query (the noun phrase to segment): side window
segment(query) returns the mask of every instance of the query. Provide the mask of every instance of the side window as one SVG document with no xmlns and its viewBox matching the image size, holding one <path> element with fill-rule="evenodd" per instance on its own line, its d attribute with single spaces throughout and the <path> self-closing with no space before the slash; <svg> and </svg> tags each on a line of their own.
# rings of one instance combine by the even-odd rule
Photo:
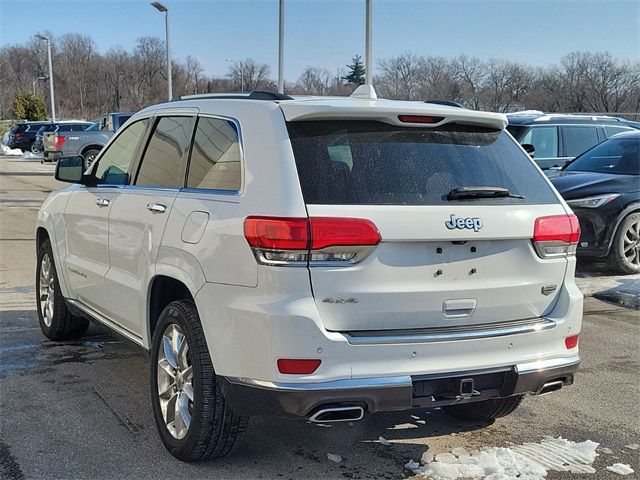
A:
<svg viewBox="0 0 640 480">
<path fill-rule="evenodd" d="M 184 163 L 193 131 L 194 117 L 176 117 L 163 117 L 159 119 L 144 154 L 135 184 L 139 186 L 153 186 L 183 188 L 184 184 Z"/>
<path fill-rule="evenodd" d="M 564 157 L 574 157 L 584 152 L 599 142 L 597 131 L 597 128 L 592 126 L 563 126 L 564 153 Z"/>
<path fill-rule="evenodd" d="M 553 126 L 545 126 L 541 127 L 532 127 L 522 139 L 519 143 L 524 144 L 533 144 L 535 148 L 535 152 L 534 155 L 536 159 L 545 158 L 554 158 L 558 157 L 558 140 L 557 127 Z"/>
<path fill-rule="evenodd" d="M 611 126 L 605 126 L 604 128 L 607 139 L 608 138 L 618 133 L 619 133 L 632 130 L 632 129 L 627 127 Z"/>
<path fill-rule="evenodd" d="M 97 184 L 120 185 L 126 185 L 129 180 L 127 172 L 147 127 L 148 119 L 144 119 L 132 124 L 118 135 L 101 157 L 94 174 L 97 179 Z"/>
<path fill-rule="evenodd" d="M 237 191 L 241 189 L 241 155 L 237 127 L 233 122 L 222 119 L 203 117 L 199 118 L 190 160 L 187 187 L 192 188 Z"/>
</svg>

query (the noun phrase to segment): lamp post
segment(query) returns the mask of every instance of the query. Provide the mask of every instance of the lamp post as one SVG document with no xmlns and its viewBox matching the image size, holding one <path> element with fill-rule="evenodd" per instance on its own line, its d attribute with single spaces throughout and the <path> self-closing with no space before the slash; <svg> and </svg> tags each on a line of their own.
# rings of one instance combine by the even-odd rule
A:
<svg viewBox="0 0 640 480">
<path fill-rule="evenodd" d="M 372 61 L 372 9 L 371 0 L 366 0 L 366 21 L 365 44 L 365 85 L 372 85 L 373 72 Z"/>
<path fill-rule="evenodd" d="M 161 2 L 155 1 L 150 4 L 160 12 L 165 14 L 165 43 L 166 47 L 167 67 L 168 91 L 168 100 L 171 101 L 173 96 L 172 93 L 172 78 L 171 63 L 170 46 L 169 23 L 169 11 L 167 7 L 163 4 Z"/>
<path fill-rule="evenodd" d="M 54 92 L 53 73 L 52 66 L 51 43 L 50 39 L 46 36 L 41 34 L 36 34 L 36 38 L 47 42 L 48 56 L 49 79 L 50 89 L 51 112 L 52 122 L 56 122 L 55 103 Z"/>
<path fill-rule="evenodd" d="M 284 0 L 279 0 L 279 44 L 278 67 L 278 84 L 277 88 L 279 93 L 284 94 Z"/>
<path fill-rule="evenodd" d="M 32 84 L 33 95 L 36 96 L 35 85 L 38 80 L 40 80 L 48 78 L 44 76 L 40 76 L 38 77 L 33 79 Z"/>
<path fill-rule="evenodd" d="M 240 67 L 241 83 L 241 92 L 245 91 L 244 90 L 244 66 L 242 61 L 236 62 L 235 61 L 234 59 L 230 58 L 226 58 L 225 61 L 230 62 L 237 63 L 238 63 Z"/>
</svg>

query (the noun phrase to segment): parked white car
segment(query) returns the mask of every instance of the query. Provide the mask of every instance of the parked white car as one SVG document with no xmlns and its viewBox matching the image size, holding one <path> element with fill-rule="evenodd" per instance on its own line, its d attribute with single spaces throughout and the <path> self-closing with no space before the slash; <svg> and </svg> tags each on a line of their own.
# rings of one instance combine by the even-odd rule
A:
<svg viewBox="0 0 640 480">
<path fill-rule="evenodd" d="M 73 184 L 48 196 L 40 211 L 37 228 L 37 299 L 41 329 L 49 339 L 62 340 L 82 336 L 92 318 L 151 352 L 151 402 L 160 436 L 167 449 L 180 460 L 192 461 L 229 454 L 252 414 L 284 412 L 322 422 L 359 420 L 365 413 L 438 407 L 461 419 L 488 420 L 513 412 L 525 394 L 544 394 L 571 384 L 579 363 L 578 344 L 582 315 L 582 296 L 574 283 L 575 251 L 579 235 L 578 221 L 544 175 L 506 131 L 506 116 L 433 104 L 375 99 L 372 90 L 362 87 L 350 98 L 291 97 L 266 93 L 194 96 L 144 109 L 132 117 L 107 144 L 87 173 L 81 157 L 60 158 L 55 177 Z"/>
</svg>

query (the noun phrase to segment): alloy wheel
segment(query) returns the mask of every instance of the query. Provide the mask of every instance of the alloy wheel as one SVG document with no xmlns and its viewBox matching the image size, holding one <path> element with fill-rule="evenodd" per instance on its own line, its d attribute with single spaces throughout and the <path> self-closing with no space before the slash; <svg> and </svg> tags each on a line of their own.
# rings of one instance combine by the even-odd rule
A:
<svg viewBox="0 0 640 480">
<path fill-rule="evenodd" d="M 624 255 L 628 263 L 636 268 L 640 268 L 640 219 L 630 224 L 623 236 L 623 249 Z"/>
<path fill-rule="evenodd" d="M 51 258 L 49 254 L 45 253 L 42 257 L 41 261 L 39 279 L 39 300 L 40 308 L 45 326 L 50 327 L 53 319 L 54 311 L 54 284 L 55 278 Z"/>
<path fill-rule="evenodd" d="M 158 393 L 163 419 L 168 430 L 174 438 L 181 439 L 185 437 L 190 425 L 194 402 L 193 377 L 193 371 L 190 359 L 188 342 L 181 328 L 176 324 L 170 324 L 163 333 L 158 359 L 157 378 Z"/>
</svg>

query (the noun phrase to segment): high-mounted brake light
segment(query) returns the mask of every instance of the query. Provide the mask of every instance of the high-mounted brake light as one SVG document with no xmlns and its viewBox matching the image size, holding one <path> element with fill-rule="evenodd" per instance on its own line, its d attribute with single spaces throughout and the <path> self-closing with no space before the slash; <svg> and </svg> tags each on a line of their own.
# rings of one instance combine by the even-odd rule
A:
<svg viewBox="0 0 640 480">
<path fill-rule="evenodd" d="M 374 224 L 367 219 L 322 217 L 297 218 L 264 217 L 252 216 L 245 219 L 244 226 L 245 236 L 259 263 L 273 265 L 347 265 L 362 260 L 381 240 L 380 234 Z"/>
<path fill-rule="evenodd" d="M 65 142 L 67 137 L 62 135 L 57 135 L 56 138 L 55 142 L 55 146 L 56 150 L 60 150 L 62 146 Z"/>
<path fill-rule="evenodd" d="M 398 118 L 401 122 L 406 123 L 414 123 L 429 124 L 433 124 L 441 122 L 445 117 L 424 116 L 414 115 L 399 115 Z"/>
<path fill-rule="evenodd" d="M 555 215 L 536 218 L 534 226 L 533 242 L 539 256 L 543 258 L 566 256 L 575 254 L 580 235 L 580 228 L 578 220 L 574 214 L 568 215 Z"/>
<path fill-rule="evenodd" d="M 283 374 L 313 374 L 321 364 L 321 359 L 278 359 L 277 364 L 279 372 Z"/>
</svg>

